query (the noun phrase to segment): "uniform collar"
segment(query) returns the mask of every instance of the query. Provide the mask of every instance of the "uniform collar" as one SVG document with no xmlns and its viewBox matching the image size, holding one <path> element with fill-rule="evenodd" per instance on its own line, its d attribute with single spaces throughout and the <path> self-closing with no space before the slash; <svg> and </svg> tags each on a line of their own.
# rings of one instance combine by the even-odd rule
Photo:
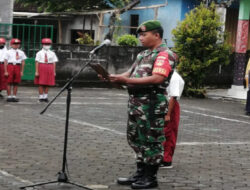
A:
<svg viewBox="0 0 250 190">
<path fill-rule="evenodd" d="M 167 47 L 166 43 L 162 43 L 162 44 L 157 47 L 157 48 L 152 51 L 152 52 L 157 53 L 161 51 L 166 49 Z"/>
<path fill-rule="evenodd" d="M 148 49 L 145 51 L 145 56 L 147 56 L 153 53 L 157 53 L 161 51 L 166 49 L 167 47 L 166 43 L 163 43 L 156 48 L 152 50 Z"/>
<path fill-rule="evenodd" d="M 47 52 L 51 51 L 50 50 L 46 50 L 43 48 L 42 47 L 42 51 Z"/>
</svg>

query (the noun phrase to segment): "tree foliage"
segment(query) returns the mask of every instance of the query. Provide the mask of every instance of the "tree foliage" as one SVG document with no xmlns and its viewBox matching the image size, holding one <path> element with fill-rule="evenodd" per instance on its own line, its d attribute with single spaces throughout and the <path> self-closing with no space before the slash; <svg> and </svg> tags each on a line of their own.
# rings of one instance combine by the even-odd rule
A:
<svg viewBox="0 0 250 190">
<path fill-rule="evenodd" d="M 115 29 L 115 26 L 119 25 L 120 21 L 121 23 L 120 16 L 120 15 L 127 11 L 131 9 L 135 6 L 140 3 L 140 0 L 122 0 L 120 1 L 129 2 L 125 4 L 127 5 L 120 8 L 118 8 L 114 11 L 112 13 L 109 20 L 109 32 L 107 33 L 105 38 L 107 38 L 111 40 L 111 41 L 113 40 L 113 36 L 115 32 L 116 29 L 120 30 L 119 29 L 119 27 Z"/>
<path fill-rule="evenodd" d="M 204 88 L 204 82 L 206 75 L 207 68 L 212 65 L 221 64 L 221 65 L 229 63 L 229 56 L 231 52 L 231 48 L 227 43 L 225 39 L 225 34 L 221 32 L 221 28 L 222 24 L 219 20 L 219 17 L 215 10 L 215 4 L 213 3 L 207 9 L 204 4 L 202 4 L 191 11 L 182 22 L 178 23 L 177 27 L 172 31 L 174 36 L 175 50 L 179 56 L 179 64 L 177 68 L 183 77 L 186 82 L 185 87 L 185 93 L 187 94 L 195 89 L 199 91 Z"/>
<path fill-rule="evenodd" d="M 23 6 L 36 5 L 38 9 L 38 12 L 65 12 L 78 11 L 91 10 L 95 10 L 109 8 L 120 8 L 124 6 L 130 2 L 132 0 L 17 0 L 15 1 L 19 3 Z"/>
<path fill-rule="evenodd" d="M 216 4 L 229 6 L 235 1 L 237 0 L 197 0 L 199 1 L 205 3 L 203 4 L 208 4 L 208 5 L 212 3 L 216 3 Z"/>
<path fill-rule="evenodd" d="M 136 36 L 128 34 L 123 34 L 125 35 L 120 36 L 117 41 L 118 43 L 118 45 L 125 46 L 137 46 L 139 42 L 139 41 Z"/>
<path fill-rule="evenodd" d="M 79 38 L 76 39 L 77 42 L 82 45 L 94 45 L 94 41 L 88 33 L 77 32 L 77 33 L 79 37 Z"/>
<path fill-rule="evenodd" d="M 108 0 L 109 3 L 115 8 L 120 8 L 124 7 L 129 4 L 132 0 Z"/>
</svg>

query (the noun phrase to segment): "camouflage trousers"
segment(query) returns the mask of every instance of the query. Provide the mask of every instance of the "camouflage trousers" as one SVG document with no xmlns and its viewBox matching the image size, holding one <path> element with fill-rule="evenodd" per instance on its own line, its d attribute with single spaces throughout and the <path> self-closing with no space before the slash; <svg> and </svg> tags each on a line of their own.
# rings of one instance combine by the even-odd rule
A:
<svg viewBox="0 0 250 190">
<path fill-rule="evenodd" d="M 164 142 L 165 138 L 163 130 L 164 128 L 164 117 L 165 113 L 158 112 L 158 113 L 154 110 L 153 114 L 150 110 L 151 106 L 147 102 L 143 101 L 139 101 L 132 98 L 129 100 L 128 109 L 128 114 L 127 135 L 127 139 L 129 144 L 135 152 L 137 157 L 137 162 L 141 162 L 152 165 L 156 165 L 160 164 L 163 158 L 164 151 L 162 143 Z"/>
</svg>

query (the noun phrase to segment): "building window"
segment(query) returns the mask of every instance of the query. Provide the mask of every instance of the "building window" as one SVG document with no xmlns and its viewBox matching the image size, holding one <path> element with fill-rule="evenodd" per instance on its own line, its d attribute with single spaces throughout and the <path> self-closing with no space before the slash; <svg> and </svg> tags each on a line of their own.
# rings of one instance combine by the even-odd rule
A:
<svg viewBox="0 0 250 190">
<path fill-rule="evenodd" d="M 71 44 L 77 44 L 76 38 L 77 40 L 80 36 L 79 37 L 78 32 L 83 33 L 88 33 L 92 38 L 93 40 L 95 36 L 95 31 L 93 30 L 77 30 L 73 29 L 75 30 L 71 30 Z"/>
<path fill-rule="evenodd" d="M 137 35 L 136 33 L 136 29 L 139 25 L 139 15 L 131 15 L 130 18 L 130 26 L 133 27 L 137 27 L 135 28 L 131 28 L 130 30 L 130 34 Z"/>
</svg>

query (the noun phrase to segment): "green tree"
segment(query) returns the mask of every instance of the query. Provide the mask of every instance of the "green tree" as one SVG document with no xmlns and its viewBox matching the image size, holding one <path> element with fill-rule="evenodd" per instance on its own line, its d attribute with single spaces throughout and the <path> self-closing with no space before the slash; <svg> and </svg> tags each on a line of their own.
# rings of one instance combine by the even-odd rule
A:
<svg viewBox="0 0 250 190">
<path fill-rule="evenodd" d="M 34 5 L 37 7 L 37 11 L 40 12 L 64 12 L 79 11 L 88 10 L 99 9 L 108 8 L 110 7 L 106 1 L 104 0 L 45 0 L 16 0 L 14 1 L 25 7 L 26 6 Z"/>
<path fill-rule="evenodd" d="M 118 8 L 114 11 L 113 11 L 110 17 L 109 22 L 109 31 L 106 36 L 105 38 L 107 38 L 111 40 L 111 41 L 113 40 L 113 36 L 116 29 L 117 24 L 119 26 L 119 23 L 121 22 L 120 17 L 120 15 L 127 11 L 131 9 L 135 6 L 140 3 L 140 0 L 118 0 L 120 1 L 114 0 L 109 0 L 113 2 L 113 4 Z M 119 27 L 117 29 L 120 30 L 120 28 Z"/>
<path fill-rule="evenodd" d="M 79 38 L 76 39 L 77 42 L 82 45 L 94 45 L 94 41 L 88 33 L 77 32 L 77 33 L 79 37 Z"/>
<path fill-rule="evenodd" d="M 95 10 L 109 8 L 121 8 L 125 6 L 131 2 L 133 0 L 15 0 L 15 1 L 23 6 L 27 6 L 34 5 L 38 8 L 38 12 L 65 12 L 78 11 L 91 10 Z"/>
<path fill-rule="evenodd" d="M 131 2 L 133 1 L 131 0 L 108 0 L 109 3 L 113 5 L 114 8 L 122 8 L 126 6 Z"/>
<path fill-rule="evenodd" d="M 216 4 L 229 6 L 235 1 L 237 0 L 197 0 L 201 2 L 202 2 L 207 5 L 211 4 L 212 3 L 216 3 Z"/>
<path fill-rule="evenodd" d="M 132 8 L 139 3 L 140 3 L 140 0 L 15 0 L 15 2 L 20 4 L 22 6 L 36 6 L 38 12 L 67 12 L 93 10 L 99 10 L 107 8 L 114 8 L 115 10 L 111 12 L 109 23 L 109 33 L 105 36 L 111 40 L 112 40 L 115 29 L 117 22 L 119 22 L 120 14 L 121 14 Z M 60 18 L 59 16 L 58 22 L 61 23 Z"/>
<path fill-rule="evenodd" d="M 226 38 L 225 34 L 221 32 L 222 23 L 220 23 L 219 18 L 215 10 L 215 5 L 213 2 L 207 9 L 203 3 L 191 11 L 182 22 L 178 23 L 177 27 L 172 31 L 174 38 L 173 38 L 175 45 L 174 49 L 179 56 L 179 64 L 177 67 L 178 70 L 183 77 L 186 83 L 185 86 L 184 94 L 188 95 L 198 93 L 205 93 L 204 83 L 204 79 L 206 78 L 206 72 L 208 67 L 212 65 L 221 64 L 221 65 L 229 63 L 229 56 L 231 52 L 231 48 L 227 43 L 225 39 Z"/>
<path fill-rule="evenodd" d="M 139 42 L 139 41 L 136 37 L 136 36 L 128 34 L 123 34 L 125 35 L 120 36 L 117 41 L 118 43 L 118 45 L 125 46 L 137 46 Z"/>
</svg>

